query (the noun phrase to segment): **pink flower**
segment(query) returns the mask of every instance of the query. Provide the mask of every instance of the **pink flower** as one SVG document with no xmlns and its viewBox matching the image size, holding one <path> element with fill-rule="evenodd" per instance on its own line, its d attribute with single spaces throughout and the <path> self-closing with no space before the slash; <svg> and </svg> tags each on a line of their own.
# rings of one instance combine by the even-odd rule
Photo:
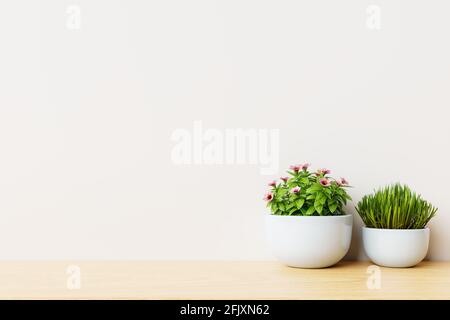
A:
<svg viewBox="0 0 450 320">
<path fill-rule="evenodd" d="M 317 176 L 329 174 L 331 173 L 331 170 L 323 168 L 316 171 L 318 172 L 315 173 Z"/>
<path fill-rule="evenodd" d="M 290 190 L 291 193 L 295 194 L 301 191 L 299 190 L 302 189 L 298 186 L 295 187 Z"/>
<path fill-rule="evenodd" d="M 270 202 L 273 198 L 273 194 L 269 192 L 265 194 L 263 200 L 268 201 L 266 202 Z"/>
<path fill-rule="evenodd" d="M 308 163 L 306 163 L 302 165 L 302 169 L 306 171 L 310 166 L 310 164 Z"/>
<path fill-rule="evenodd" d="M 288 183 L 287 182 L 289 178 L 287 177 L 280 177 L 280 178 L 284 183 Z"/>
<path fill-rule="evenodd" d="M 268 185 L 272 187 L 275 187 L 276 185 L 276 181 L 274 180 L 272 181 L 268 184 Z"/>
<path fill-rule="evenodd" d="M 298 172 L 302 169 L 302 165 L 291 165 L 289 168 L 297 173 Z"/>
<path fill-rule="evenodd" d="M 337 180 L 336 183 L 340 186 L 348 185 L 348 182 L 345 178 L 341 178 Z"/>
<path fill-rule="evenodd" d="M 321 178 L 323 179 L 319 179 L 321 180 L 319 181 L 321 185 L 327 187 L 331 185 L 329 184 L 331 184 L 329 180 L 325 178 Z"/>
</svg>

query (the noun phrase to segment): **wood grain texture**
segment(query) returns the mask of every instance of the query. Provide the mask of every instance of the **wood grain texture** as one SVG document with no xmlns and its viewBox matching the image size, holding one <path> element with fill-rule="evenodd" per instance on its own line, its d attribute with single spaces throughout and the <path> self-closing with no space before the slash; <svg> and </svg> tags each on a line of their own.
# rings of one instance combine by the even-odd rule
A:
<svg viewBox="0 0 450 320">
<path fill-rule="evenodd" d="M 275 262 L 131 262 L 0 262 L 0 298 L 5 299 L 450 299 L 450 262 L 424 262 L 413 268 L 402 269 L 380 268 L 380 289 L 368 289 L 367 282 L 369 277 L 368 268 L 371 264 L 367 262 L 342 262 L 333 267 L 324 269 L 299 269 L 287 267 Z M 79 266 L 81 273 L 81 287 L 77 289 L 69 289 L 67 285 L 68 278 L 67 269 L 71 265 Z"/>
</svg>

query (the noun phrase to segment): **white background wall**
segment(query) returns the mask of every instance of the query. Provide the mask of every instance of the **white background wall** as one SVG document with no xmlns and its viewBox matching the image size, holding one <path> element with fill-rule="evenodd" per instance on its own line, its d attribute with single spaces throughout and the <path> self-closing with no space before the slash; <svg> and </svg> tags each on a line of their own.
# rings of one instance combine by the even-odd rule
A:
<svg viewBox="0 0 450 320">
<path fill-rule="evenodd" d="M 329 168 L 352 182 L 351 194 L 356 202 L 366 193 L 386 183 L 400 181 L 408 184 L 441 209 L 432 223 L 430 259 L 450 259 L 449 137 L 450 93 L 450 2 L 436 0 L 398 1 L 199 0 L 120 1 L 114 0 L 14 0 L 0 3 L 0 259 L 272 259 L 265 242 L 263 218 L 266 211 L 262 197 L 268 180 L 278 177 L 289 164 L 308 161 L 317 166 Z M 221 130 L 237 128 L 280 129 L 279 172 L 272 176 L 261 175 L 258 165 L 175 165 L 170 156 L 175 143 L 170 138 L 176 129 L 192 130 L 195 120 L 201 121 L 204 127 Z M 366 24 L 369 4 L 381 8 L 381 30 L 370 29 Z M 349 258 L 363 258 L 359 235 L 360 219 L 356 218 L 354 239 Z M 81 8 L 80 29 L 73 29 L 73 11 L 65 12 L 70 4 Z"/>
</svg>

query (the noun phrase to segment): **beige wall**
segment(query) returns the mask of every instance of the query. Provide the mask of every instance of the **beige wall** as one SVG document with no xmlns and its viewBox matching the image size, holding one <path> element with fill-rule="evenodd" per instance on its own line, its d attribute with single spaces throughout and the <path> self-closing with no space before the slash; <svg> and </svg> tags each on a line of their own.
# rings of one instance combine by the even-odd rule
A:
<svg viewBox="0 0 450 320">
<path fill-rule="evenodd" d="M 441 209 L 432 223 L 430 259 L 450 259 L 450 200 L 449 193 L 450 83 L 449 2 L 436 0 L 402 1 L 291 1 L 229 0 L 129 1 L 95 0 L 49 1 L 16 0 L 0 3 L 0 259 L 271 259 L 265 243 L 263 218 L 266 211 L 262 198 L 268 180 L 279 176 L 290 163 L 309 161 L 315 166 L 328 167 L 351 182 L 355 202 L 375 187 L 398 180 L 408 184 Z M 257 153 L 257 159 L 243 158 L 243 163 L 204 164 L 203 153 L 198 164 L 178 164 L 174 154 L 176 133 L 192 134 L 198 123 L 214 137 L 225 138 L 227 132 L 236 133 L 239 127 L 251 133 L 273 133 L 275 144 L 268 138 L 243 146 L 257 152 L 270 145 L 270 157 Z M 363 258 L 358 231 L 361 222 L 357 218 L 351 257 Z M 263 175 L 261 169 L 279 164 L 273 175 Z M 219 145 L 214 150 L 229 154 L 234 149 Z"/>
</svg>

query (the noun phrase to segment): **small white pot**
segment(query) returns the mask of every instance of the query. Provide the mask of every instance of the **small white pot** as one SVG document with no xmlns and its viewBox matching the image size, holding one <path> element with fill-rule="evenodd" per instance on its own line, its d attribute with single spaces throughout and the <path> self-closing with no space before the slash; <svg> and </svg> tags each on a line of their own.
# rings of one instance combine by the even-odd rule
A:
<svg viewBox="0 0 450 320">
<path fill-rule="evenodd" d="M 377 265 L 388 267 L 411 267 L 417 264 L 423 260 L 427 254 L 429 241 L 429 228 L 419 229 L 380 229 L 363 227 L 362 232 L 364 249 L 368 257 Z"/>
<path fill-rule="evenodd" d="M 352 233 L 353 215 L 331 216 L 293 216 L 267 215 L 266 219 L 267 233 L 270 246 L 275 257 L 285 264 L 292 267 L 309 268 L 324 268 L 335 264 L 343 258 L 349 249 Z"/>
</svg>

